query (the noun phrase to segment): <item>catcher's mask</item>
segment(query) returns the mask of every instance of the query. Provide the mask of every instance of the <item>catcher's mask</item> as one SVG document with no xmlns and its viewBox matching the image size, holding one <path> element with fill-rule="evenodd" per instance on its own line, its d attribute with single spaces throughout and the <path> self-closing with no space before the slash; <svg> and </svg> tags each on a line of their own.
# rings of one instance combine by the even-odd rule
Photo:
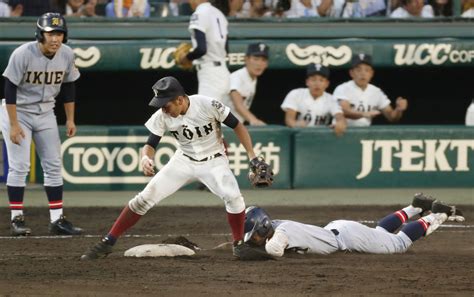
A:
<svg viewBox="0 0 474 297">
<path fill-rule="evenodd" d="M 39 42 L 43 42 L 44 39 L 43 32 L 49 32 L 58 31 L 64 33 L 63 43 L 67 43 L 67 38 L 68 32 L 66 22 L 64 18 L 61 14 L 57 13 L 53 13 L 49 12 L 42 15 L 37 20 L 35 36 Z"/>
<path fill-rule="evenodd" d="M 162 108 L 165 105 L 170 101 L 179 96 L 186 96 L 184 89 L 178 81 L 177 79 L 171 76 L 163 78 L 159 80 L 154 84 L 152 88 L 155 94 L 155 95 L 150 102 L 149 105 L 158 109 Z"/>
<path fill-rule="evenodd" d="M 269 216 L 262 208 L 254 206 L 250 206 L 246 208 L 245 213 L 244 238 L 244 242 L 248 242 L 252 237 L 255 233 L 264 238 L 268 238 L 267 237 L 273 229 L 271 220 Z"/>
</svg>

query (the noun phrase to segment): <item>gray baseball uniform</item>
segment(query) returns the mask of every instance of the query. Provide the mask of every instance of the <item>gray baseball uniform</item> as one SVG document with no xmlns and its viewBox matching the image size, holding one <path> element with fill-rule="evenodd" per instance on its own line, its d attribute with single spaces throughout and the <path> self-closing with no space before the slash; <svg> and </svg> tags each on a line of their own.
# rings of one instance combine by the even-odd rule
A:
<svg viewBox="0 0 474 297">
<path fill-rule="evenodd" d="M 18 120 L 25 134 L 25 138 L 21 141 L 19 145 L 13 144 L 9 138 L 10 132 L 10 124 L 5 105 L 5 100 L 2 100 L 2 107 L 0 111 L 1 127 L 7 147 L 9 166 L 9 173 L 6 184 L 10 186 L 24 187 L 26 178 L 30 167 L 30 153 L 31 139 L 35 141 L 36 147 L 44 172 L 44 186 L 59 186 L 63 184 L 61 173 L 60 141 L 56 119 L 53 109 L 55 104 L 55 97 L 59 94 L 62 83 L 76 81 L 80 75 L 74 64 L 74 54 L 71 48 L 63 44 L 52 59 L 48 58 L 40 51 L 38 41 L 26 43 L 19 47 L 12 53 L 8 65 L 3 74 L 8 79 L 17 86 L 17 99 L 16 104 Z"/>
<path fill-rule="evenodd" d="M 285 249 L 293 250 L 302 253 L 329 254 L 339 250 L 344 251 L 352 251 L 357 252 L 382 254 L 403 253 L 412 245 L 412 241 L 405 233 L 401 232 L 395 234 L 391 233 L 380 227 L 372 228 L 354 221 L 342 220 L 338 220 L 331 222 L 323 228 L 318 226 L 303 224 L 298 222 L 287 220 L 273 220 L 272 225 L 275 231 L 273 237 L 267 242 L 266 246 L 267 252 L 274 255 L 276 251 L 282 254 Z"/>
</svg>

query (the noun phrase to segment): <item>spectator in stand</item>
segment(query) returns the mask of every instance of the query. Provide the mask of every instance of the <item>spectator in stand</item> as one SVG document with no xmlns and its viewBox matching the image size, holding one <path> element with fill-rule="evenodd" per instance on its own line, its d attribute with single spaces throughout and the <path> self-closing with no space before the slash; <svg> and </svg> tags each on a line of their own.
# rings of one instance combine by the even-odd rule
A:
<svg viewBox="0 0 474 297">
<path fill-rule="evenodd" d="M 95 8 L 97 4 L 97 0 L 60 0 L 57 4 L 57 10 L 62 14 L 66 16 L 79 17 L 91 17 L 96 16 Z"/>
<path fill-rule="evenodd" d="M 228 1 L 229 7 L 229 11 L 227 15 L 228 16 L 232 17 L 236 17 L 240 15 L 241 14 L 244 1 L 242 0 L 230 0 Z"/>
<path fill-rule="evenodd" d="M 401 0 L 401 6 L 394 10 L 390 16 L 392 18 L 406 18 L 415 17 L 430 18 L 434 17 L 434 12 L 432 6 L 428 4 L 426 6 L 423 2 L 423 0 Z"/>
<path fill-rule="evenodd" d="M 267 17 L 271 16 L 271 10 L 266 4 L 264 0 L 249 0 L 244 2 L 242 9 L 237 15 L 237 17 L 242 18 L 254 18 Z"/>
<path fill-rule="evenodd" d="M 361 0 L 357 2 L 351 2 L 343 0 L 333 0 L 333 4 L 330 9 L 328 15 L 332 17 L 341 17 L 345 18 L 358 17 L 386 16 L 386 9 L 387 11 L 385 0 Z"/>
<path fill-rule="evenodd" d="M 106 5 L 106 17 L 120 18 L 127 17 L 150 17 L 150 6 L 147 0 L 114 0 Z"/>
<path fill-rule="evenodd" d="M 10 0 L 8 4 L 9 4 L 10 8 L 10 16 L 39 16 L 45 13 L 53 10 L 50 1 L 42 0 Z"/>
<path fill-rule="evenodd" d="M 10 17 L 10 8 L 7 3 L 1 2 L 0 0 L 0 17 Z"/>
<path fill-rule="evenodd" d="M 451 0 L 430 0 L 429 2 L 433 9 L 435 17 L 449 17 L 453 15 L 453 10 L 452 12 L 453 5 Z"/>
<path fill-rule="evenodd" d="M 334 0 L 291 0 L 291 8 L 283 14 L 289 18 L 312 17 L 316 17 L 325 16 L 328 14 Z"/>
<path fill-rule="evenodd" d="M 461 16 L 467 18 L 474 18 L 474 0 L 465 0 L 462 6 L 463 8 L 463 12 Z"/>
</svg>

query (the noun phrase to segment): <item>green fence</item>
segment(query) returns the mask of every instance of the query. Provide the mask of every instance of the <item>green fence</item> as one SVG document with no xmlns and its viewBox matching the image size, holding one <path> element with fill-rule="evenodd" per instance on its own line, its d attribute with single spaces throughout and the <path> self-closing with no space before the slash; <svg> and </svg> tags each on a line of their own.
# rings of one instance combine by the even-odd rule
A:
<svg viewBox="0 0 474 297">
<path fill-rule="evenodd" d="M 295 188 L 330 187 L 362 187 L 474 187 L 474 129 L 466 127 L 418 126 L 401 126 L 380 127 L 354 128 L 350 129 L 344 137 L 337 138 L 326 131 L 319 129 L 304 129 L 295 134 L 294 145 L 294 169 L 293 184 Z"/>
<path fill-rule="evenodd" d="M 319 63 L 333 67 L 348 67 L 352 55 L 362 52 L 373 54 L 375 67 L 474 67 L 474 36 L 473 23 L 469 18 L 449 19 L 408 19 L 396 20 L 387 18 L 379 19 L 370 18 L 357 20 L 322 18 L 308 18 L 285 20 L 274 19 L 242 20 L 230 18 L 229 33 L 230 52 L 227 59 L 230 68 L 235 69 L 244 64 L 244 55 L 247 44 L 258 41 L 267 43 L 271 50 L 269 69 L 297 69 L 310 63 Z M 83 19 L 70 18 L 69 23 L 69 45 L 73 48 L 76 55 L 76 65 L 83 71 L 135 71 L 165 69 L 177 69 L 172 57 L 172 53 L 180 42 L 189 41 L 188 18 L 132 20 L 115 20 L 99 18 Z M 22 43 L 34 39 L 35 18 L 0 18 L 0 69 L 4 69 L 13 50 Z"/>
<path fill-rule="evenodd" d="M 262 155 L 273 167 L 275 174 L 275 182 L 273 188 L 279 189 L 294 188 L 329 188 L 452 187 L 474 187 L 474 129 L 460 126 L 376 126 L 368 128 L 350 128 L 343 137 L 336 137 L 329 128 L 319 128 L 291 129 L 280 126 L 249 127 L 254 142 L 254 149 L 258 155 Z M 143 176 L 140 167 L 140 150 L 147 138 L 148 132 L 144 127 L 107 127 L 81 126 L 77 136 L 68 139 L 64 138 L 62 145 L 63 173 L 66 190 L 139 190 L 151 179 Z M 247 178 L 249 160 L 245 152 L 230 129 L 224 129 L 225 137 L 228 144 L 228 157 L 230 166 L 243 189 L 250 187 Z M 165 135 L 157 149 L 155 162 L 158 169 L 162 168 L 173 154 L 176 148 L 174 138 Z M 38 182 L 41 182 L 41 169 L 37 168 Z"/>
</svg>

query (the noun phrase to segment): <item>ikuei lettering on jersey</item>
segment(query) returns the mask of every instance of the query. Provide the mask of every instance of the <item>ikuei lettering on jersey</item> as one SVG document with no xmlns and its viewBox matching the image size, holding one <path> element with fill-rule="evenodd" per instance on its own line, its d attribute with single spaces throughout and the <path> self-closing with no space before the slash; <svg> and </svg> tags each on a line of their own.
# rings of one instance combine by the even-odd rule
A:
<svg viewBox="0 0 474 297">
<path fill-rule="evenodd" d="M 425 139 L 423 140 L 415 139 L 413 140 L 360 140 L 362 150 L 361 161 L 361 169 L 356 179 L 363 179 L 370 175 L 374 170 L 387 173 L 398 171 L 403 172 L 469 172 L 473 162 L 474 139 Z"/>
<path fill-rule="evenodd" d="M 49 72 L 39 71 L 27 71 L 25 74 L 25 82 L 27 83 L 39 85 L 44 84 L 48 85 L 55 84 L 60 84 L 63 82 L 64 72 L 62 71 L 53 71 Z"/>
</svg>

